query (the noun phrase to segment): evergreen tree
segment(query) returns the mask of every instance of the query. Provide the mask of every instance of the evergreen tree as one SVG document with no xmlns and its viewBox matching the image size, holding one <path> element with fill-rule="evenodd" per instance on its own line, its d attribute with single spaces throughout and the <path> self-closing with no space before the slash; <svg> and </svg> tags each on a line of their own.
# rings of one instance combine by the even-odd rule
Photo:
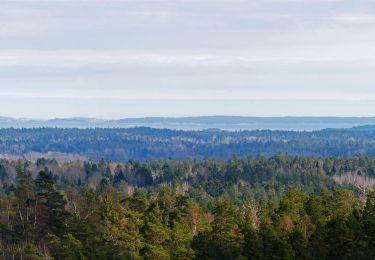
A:
<svg viewBox="0 0 375 260">
<path fill-rule="evenodd" d="M 43 259 L 41 255 L 38 251 L 37 247 L 33 244 L 31 243 L 27 243 L 24 248 L 23 250 L 23 254 L 26 259 L 33 260 L 39 260 Z"/>
<path fill-rule="evenodd" d="M 370 258 L 375 258 L 375 190 L 372 190 L 367 196 L 367 198 L 365 206 L 363 213 L 363 229 L 364 233 L 366 236 L 365 238 L 367 243 L 366 248 L 368 249 L 367 252 L 367 256 L 370 260 Z"/>
<path fill-rule="evenodd" d="M 186 224 L 176 221 L 174 221 L 173 226 L 171 230 L 171 237 L 169 247 L 171 259 L 176 259 L 174 260 L 183 259 L 192 259 L 194 255 L 194 251 L 191 247 L 191 241 L 193 237 L 193 235 L 191 232 L 189 228 Z"/>
<path fill-rule="evenodd" d="M 30 173 L 22 171 L 19 167 L 16 177 L 16 187 L 15 191 L 16 203 L 16 211 L 19 218 L 18 221 L 18 226 L 15 227 L 20 230 L 20 234 L 25 241 L 29 241 L 34 238 L 35 233 L 36 211 L 36 205 L 34 187 L 34 182 L 32 178 Z"/>
<path fill-rule="evenodd" d="M 46 224 L 47 230 L 43 230 L 45 232 L 49 231 L 57 235 L 62 235 L 65 233 L 69 216 L 69 213 L 65 210 L 66 202 L 62 195 L 54 189 L 54 183 L 50 175 L 49 175 L 43 171 L 40 171 L 35 181 L 36 188 L 37 192 L 37 200 L 39 204 L 45 206 L 46 210 Z"/>
<path fill-rule="evenodd" d="M 145 220 L 145 224 L 143 232 L 145 241 L 144 247 L 142 251 L 145 259 L 171 259 L 167 248 L 168 243 L 170 239 L 170 232 L 163 219 L 163 215 L 157 202 L 152 204 L 146 215 Z"/>
<path fill-rule="evenodd" d="M 200 259 L 217 259 L 221 258 L 226 259 L 238 259 L 242 257 L 243 243 L 243 236 L 237 224 L 235 212 L 232 203 L 226 199 L 219 198 L 216 203 L 213 211 L 214 213 L 214 220 L 212 223 L 212 231 L 205 231 L 198 235 L 198 236 L 193 243 L 193 248 L 197 250 L 197 257 Z"/>
<path fill-rule="evenodd" d="M 72 234 L 68 234 L 61 237 L 59 237 L 53 234 L 49 234 L 48 236 L 53 252 L 53 257 L 57 260 L 66 260 L 64 259 L 71 260 L 81 260 L 86 259 L 84 256 L 81 242 L 75 238 Z"/>
</svg>

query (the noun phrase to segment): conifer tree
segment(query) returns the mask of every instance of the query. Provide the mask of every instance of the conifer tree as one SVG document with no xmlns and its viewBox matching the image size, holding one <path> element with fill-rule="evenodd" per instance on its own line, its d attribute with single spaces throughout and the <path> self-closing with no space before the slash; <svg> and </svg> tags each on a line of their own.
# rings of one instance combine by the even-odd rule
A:
<svg viewBox="0 0 375 260">
<path fill-rule="evenodd" d="M 170 237 L 170 232 L 163 219 L 163 215 L 157 202 L 154 202 L 151 206 L 145 217 L 145 224 L 143 232 L 145 241 L 144 247 L 142 251 L 145 259 L 170 259 L 170 256 L 167 247 Z"/>
</svg>

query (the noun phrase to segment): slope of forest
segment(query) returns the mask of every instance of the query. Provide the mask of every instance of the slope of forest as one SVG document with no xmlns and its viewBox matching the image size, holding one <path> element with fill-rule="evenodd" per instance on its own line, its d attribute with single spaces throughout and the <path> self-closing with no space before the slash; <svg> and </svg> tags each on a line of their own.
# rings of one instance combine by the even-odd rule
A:
<svg viewBox="0 0 375 260">
<path fill-rule="evenodd" d="M 101 159 L 123 162 L 132 159 L 144 161 L 154 159 L 185 159 L 189 157 L 196 159 L 202 159 L 206 156 L 214 158 L 228 159 L 233 155 L 240 156 L 258 155 L 271 156 L 281 151 L 290 155 L 317 156 L 352 156 L 358 154 L 375 156 L 375 130 L 373 126 L 348 129 L 329 129 L 317 131 L 272 131 L 268 130 L 246 131 L 224 131 L 213 129 L 201 131 L 190 131 L 144 128 L 71 129 L 49 128 L 21 129 L 12 128 L 0 129 L 0 155 L 9 158 L 21 156 L 31 159 L 38 157 L 60 158 L 64 159 L 65 154 L 68 160 L 75 157 L 84 158 L 91 161 L 97 161 Z"/>
<path fill-rule="evenodd" d="M 23 160 L 0 160 L 0 247 L 1 257 L 5 259 L 87 259 L 375 259 L 375 194 L 372 190 L 375 173 L 375 157 L 332 158 L 294 157 L 278 154 L 269 158 L 264 157 L 232 158 L 226 161 L 214 159 L 174 161 L 162 160 L 143 162 L 132 160 L 124 163 L 75 161 L 58 164 L 54 159 L 39 159 L 35 162 Z"/>
<path fill-rule="evenodd" d="M 375 132 L 372 125 L 345 130 L 332 129 L 310 132 L 280 131 L 249 131 L 229 132 L 212 129 L 203 131 L 182 131 L 150 128 L 108 129 L 63 129 L 49 128 L 27 129 L 0 129 L 0 152 L 10 159 L 0 159 L 0 258 L 11 259 L 374 259 L 375 255 L 375 156 Z"/>
</svg>

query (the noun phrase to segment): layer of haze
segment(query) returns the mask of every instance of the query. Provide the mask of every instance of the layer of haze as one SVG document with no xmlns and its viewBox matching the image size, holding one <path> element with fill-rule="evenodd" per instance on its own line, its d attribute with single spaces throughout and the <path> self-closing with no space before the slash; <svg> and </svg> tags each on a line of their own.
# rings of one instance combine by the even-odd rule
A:
<svg viewBox="0 0 375 260">
<path fill-rule="evenodd" d="M 158 116 L 235 115 L 264 116 L 375 116 L 375 1 L 355 0 L 277 0 L 227 1 L 207 0 L 145 1 L 141 0 L 125 1 L 32 1 L 10 1 L 2 0 L 0 6 L 0 114 L 5 116 L 43 118 L 83 116 L 105 118 Z"/>
</svg>

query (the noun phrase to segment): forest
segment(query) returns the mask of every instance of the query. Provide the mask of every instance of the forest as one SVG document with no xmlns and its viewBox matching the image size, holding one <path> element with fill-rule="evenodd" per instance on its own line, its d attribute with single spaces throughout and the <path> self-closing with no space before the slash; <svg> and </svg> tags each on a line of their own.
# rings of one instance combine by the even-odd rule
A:
<svg viewBox="0 0 375 260">
<path fill-rule="evenodd" d="M 61 163 L 53 159 L 41 158 L 33 162 L 25 159 L 12 160 L 0 159 L 0 179 L 2 187 L 0 195 L 0 245 L 1 257 L 5 259 L 374 259 L 375 255 L 375 158 L 367 156 L 339 157 L 315 157 L 291 156 L 278 153 L 270 157 L 232 157 L 226 160 L 212 158 L 177 160 L 161 160 L 114 162 L 101 160 L 97 162 L 79 160 Z"/>
<path fill-rule="evenodd" d="M 125 162 L 130 159 L 143 161 L 158 159 L 183 160 L 187 158 L 200 159 L 207 157 L 222 159 L 228 159 L 234 155 L 241 157 L 263 155 L 268 157 L 280 152 L 298 156 L 313 156 L 317 157 L 328 156 L 344 157 L 358 154 L 375 156 L 375 128 L 371 125 L 346 129 L 328 129 L 316 131 L 276 131 L 266 130 L 244 131 L 224 131 L 216 129 L 210 129 L 199 131 L 188 131 L 165 129 L 157 129 L 144 127 L 130 128 L 94 128 L 90 129 L 36 128 L 27 129 L 9 128 L 0 128 L 0 156 L 10 158 L 24 156 L 33 161 L 40 157 L 53 158 L 65 161 L 79 158 L 83 160 L 94 161 L 104 160 Z"/>
<path fill-rule="evenodd" d="M 0 0 L 0 260 L 375 260 L 375 0 Z"/>
</svg>

